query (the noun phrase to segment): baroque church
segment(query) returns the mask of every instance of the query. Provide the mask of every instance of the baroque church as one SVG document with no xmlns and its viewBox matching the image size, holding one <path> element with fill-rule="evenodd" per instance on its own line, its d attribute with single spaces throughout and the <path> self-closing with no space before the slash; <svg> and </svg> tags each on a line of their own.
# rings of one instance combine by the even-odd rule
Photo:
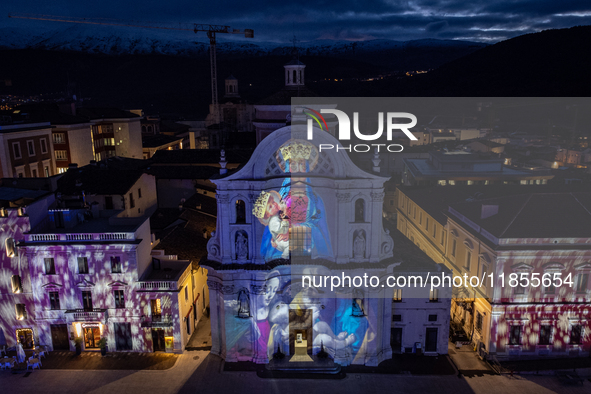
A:
<svg viewBox="0 0 591 394">
<path fill-rule="evenodd" d="M 315 129 L 313 142 L 306 139 L 305 116 L 300 108 L 294 108 L 291 125 L 276 130 L 260 143 L 248 163 L 241 168 L 212 180 L 217 186 L 217 229 L 207 244 L 208 256 L 200 263 L 208 272 L 212 337 L 212 353 L 223 357 L 226 362 L 247 361 L 267 364 L 277 352 L 291 358 L 298 354 L 309 361 L 321 351 L 340 365 L 358 364 L 375 366 L 392 356 L 392 352 L 413 351 L 428 346 L 424 352 L 447 353 L 447 328 L 449 321 L 449 294 L 440 294 L 432 305 L 424 306 L 429 297 L 429 288 L 404 290 L 406 302 L 400 302 L 400 291 L 383 285 L 388 275 L 413 274 L 425 276 L 429 270 L 442 270 L 436 264 L 423 261 L 422 265 L 397 255 L 393 238 L 383 226 L 384 177 L 367 173 L 355 166 L 344 151 L 319 151 L 319 144 L 339 144 L 328 132 Z M 351 277 L 364 275 L 379 276 L 381 285 L 356 287 L 347 282 L 332 287 L 322 280 L 331 276 Z M 394 326 L 392 313 L 407 315 L 404 328 Z M 440 319 L 425 329 L 427 314 L 437 313 Z M 303 281 L 313 277 L 312 285 Z"/>
</svg>

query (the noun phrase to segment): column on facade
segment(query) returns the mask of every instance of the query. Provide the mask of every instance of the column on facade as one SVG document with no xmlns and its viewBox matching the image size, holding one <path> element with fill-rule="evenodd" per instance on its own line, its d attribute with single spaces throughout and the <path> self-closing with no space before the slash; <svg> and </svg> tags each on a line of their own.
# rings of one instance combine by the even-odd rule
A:
<svg viewBox="0 0 591 394">
<path fill-rule="evenodd" d="M 378 262 L 380 257 L 380 253 L 383 229 L 382 218 L 383 206 L 384 192 L 380 190 L 375 190 L 370 193 L 371 199 L 371 209 L 370 213 L 371 215 L 370 219 L 371 227 L 369 237 L 370 242 L 369 247 L 369 262 Z"/>
<path fill-rule="evenodd" d="M 337 192 L 337 199 L 338 203 L 336 217 L 336 229 L 346 229 L 350 227 L 350 212 L 351 194 L 347 192 Z M 348 231 L 336 231 L 337 236 L 336 243 L 336 263 L 345 263 L 349 262 L 349 251 L 351 248 L 351 244 L 352 240 L 349 239 Z"/>
<path fill-rule="evenodd" d="M 216 280 L 208 280 L 207 283 L 209 291 L 210 311 L 210 318 L 212 341 L 211 353 L 224 358 L 226 353 L 225 344 L 225 337 L 224 306 L 222 290 L 222 285 Z"/>
</svg>

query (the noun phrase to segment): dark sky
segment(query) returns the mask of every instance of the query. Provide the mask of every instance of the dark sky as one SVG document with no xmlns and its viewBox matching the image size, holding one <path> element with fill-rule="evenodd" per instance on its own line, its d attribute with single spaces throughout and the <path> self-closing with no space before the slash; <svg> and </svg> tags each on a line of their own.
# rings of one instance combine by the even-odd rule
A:
<svg viewBox="0 0 591 394">
<path fill-rule="evenodd" d="M 35 28 L 36 23 L 8 19 L 5 15 L 16 12 L 98 18 L 114 18 L 137 21 L 184 22 L 223 24 L 242 29 L 251 28 L 255 30 L 255 40 L 260 41 L 289 41 L 295 33 L 300 41 L 320 39 L 364 40 L 376 38 L 403 40 L 427 38 L 472 40 L 487 42 L 496 42 L 519 35 L 554 28 L 561 28 L 591 24 L 591 2 L 587 0 L 471 0 L 366 1 L 356 0 L 301 0 L 297 1 L 257 0 L 207 1 L 199 0 L 108 0 L 104 1 L 64 0 L 21 0 L 0 5 L 1 26 Z M 58 24 L 50 26 L 56 28 Z"/>
</svg>

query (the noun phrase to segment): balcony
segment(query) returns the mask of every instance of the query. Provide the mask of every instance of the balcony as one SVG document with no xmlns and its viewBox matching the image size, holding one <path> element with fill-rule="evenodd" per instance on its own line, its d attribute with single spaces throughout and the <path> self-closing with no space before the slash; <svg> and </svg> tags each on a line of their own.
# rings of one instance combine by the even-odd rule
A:
<svg viewBox="0 0 591 394">
<path fill-rule="evenodd" d="M 115 233 L 65 233 L 43 234 L 25 234 L 25 242 L 29 243 L 38 242 L 74 242 L 81 241 L 85 242 L 92 241 L 109 241 L 132 240 L 136 239 L 133 232 L 117 232 Z"/>
<path fill-rule="evenodd" d="M 94 308 L 93 310 L 79 309 L 66 310 L 65 314 L 72 314 L 71 320 L 77 322 L 91 321 L 93 322 L 100 321 L 104 321 L 108 318 L 107 309 Z"/>
<path fill-rule="evenodd" d="M 173 326 L 172 316 L 167 314 L 168 315 L 162 315 L 142 316 L 141 321 L 141 327 L 148 328 L 168 328 Z"/>
<path fill-rule="evenodd" d="M 139 284 L 139 291 L 178 291 L 178 281 L 140 281 Z"/>
</svg>

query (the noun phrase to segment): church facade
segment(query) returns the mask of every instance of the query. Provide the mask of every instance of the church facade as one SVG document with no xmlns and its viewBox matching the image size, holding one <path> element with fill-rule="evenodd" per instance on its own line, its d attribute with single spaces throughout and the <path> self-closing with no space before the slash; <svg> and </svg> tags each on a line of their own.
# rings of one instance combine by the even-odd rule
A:
<svg viewBox="0 0 591 394">
<path fill-rule="evenodd" d="M 325 351 L 339 364 L 376 365 L 402 351 L 446 354 L 450 296 L 445 289 L 434 295 L 428 287 L 401 289 L 385 284 L 389 277 L 412 275 L 422 282 L 432 268 L 442 270 L 435 264 L 414 264 L 411 257 L 400 258 L 392 236 L 383 224 L 384 178 L 358 169 L 343 151 L 319 151 L 319 144 L 338 144 L 329 133 L 315 129 L 314 141 L 307 141 L 305 124 L 298 124 L 298 115 L 294 113 L 292 124 L 275 131 L 261 142 L 246 165 L 234 173 L 212 180 L 217 186 L 217 230 L 208 243 L 208 257 L 200 263 L 208 272 L 212 337 L 212 353 L 223 357 L 227 362 L 244 361 L 267 363 L 279 352 L 293 358 L 296 343 L 303 338 L 309 356 Z M 354 282 L 365 275 L 376 279 L 371 285 Z"/>
</svg>

